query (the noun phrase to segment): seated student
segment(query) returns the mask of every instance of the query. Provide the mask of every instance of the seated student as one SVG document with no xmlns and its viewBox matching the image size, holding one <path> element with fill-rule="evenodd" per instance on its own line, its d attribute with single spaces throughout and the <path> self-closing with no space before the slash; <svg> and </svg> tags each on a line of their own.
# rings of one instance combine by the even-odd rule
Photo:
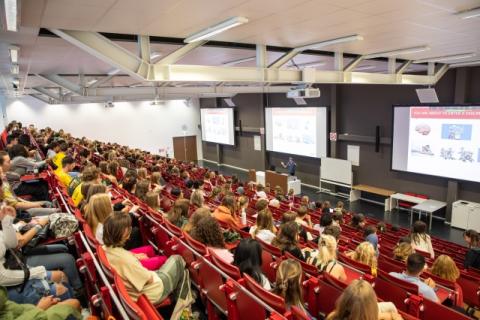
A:
<svg viewBox="0 0 480 320">
<path fill-rule="evenodd" d="M 51 203 L 46 201 L 29 201 L 18 198 L 15 194 L 7 180 L 6 176 L 4 174 L 5 170 L 9 171 L 10 159 L 8 155 L 5 151 L 0 151 L 0 186 L 2 190 L 1 198 L 6 204 L 13 207 L 17 210 L 23 210 L 34 216 L 48 215 L 55 212 L 60 210 L 56 208 L 51 208 Z"/>
<path fill-rule="evenodd" d="M 171 189 L 170 194 L 178 200 L 179 199 L 184 199 L 184 195 L 182 190 L 179 188 L 175 187 Z"/>
<path fill-rule="evenodd" d="M 365 320 L 402 320 L 403 318 L 398 312 L 394 304 L 390 302 L 377 302 L 377 298 L 375 292 L 372 287 L 367 281 L 358 279 L 353 281 L 343 292 L 337 301 L 335 309 L 327 316 L 326 320 L 356 320 L 360 319 Z"/>
<path fill-rule="evenodd" d="M 159 212 L 163 210 L 161 210 L 160 201 L 160 196 L 159 192 L 151 191 L 149 191 L 146 195 L 146 199 L 145 201 L 148 206 L 154 210 Z"/>
<path fill-rule="evenodd" d="M 63 141 L 59 143 L 59 152 L 55 154 L 52 158 L 52 160 L 56 167 L 61 169 L 62 167 L 62 161 L 65 156 L 68 149 L 68 144 L 64 141 Z"/>
<path fill-rule="evenodd" d="M 416 221 L 413 225 L 412 231 L 410 235 L 411 243 L 415 250 L 419 250 L 430 253 L 430 257 L 433 259 L 435 256 L 430 236 L 426 233 L 427 225 L 422 221 Z"/>
<path fill-rule="evenodd" d="M 76 165 L 75 161 L 71 156 L 67 156 L 62 159 L 62 168 L 57 168 L 54 172 L 54 174 L 58 177 L 59 181 L 64 187 L 68 187 L 70 183 L 72 180 L 72 178 L 68 173 L 74 169 Z"/>
<path fill-rule="evenodd" d="M 386 233 L 387 231 L 387 227 L 385 223 L 386 222 L 380 221 L 379 221 L 376 226 L 377 230 L 378 233 L 383 234 L 381 233 Z"/>
<path fill-rule="evenodd" d="M 239 196 L 237 200 L 236 210 L 238 217 L 240 217 L 242 216 L 242 212 L 245 212 L 245 216 L 246 215 L 246 211 L 248 207 L 249 203 L 249 198 L 245 196 Z"/>
<path fill-rule="evenodd" d="M 394 249 L 393 250 L 393 259 L 404 262 L 408 261 L 407 260 L 408 256 L 415 252 L 415 251 L 411 245 L 410 241 L 408 242 L 402 242 L 396 245 Z"/>
<path fill-rule="evenodd" d="M 423 273 L 425 265 L 425 258 L 421 255 L 417 253 L 413 253 L 407 258 L 407 262 L 406 271 L 403 273 L 390 272 L 390 276 L 391 275 L 395 277 L 417 285 L 419 289 L 419 293 L 423 295 L 426 298 L 435 302 L 438 302 L 438 298 L 434 290 L 435 286 L 435 282 L 430 278 L 423 281 L 420 279 L 420 275 Z"/>
<path fill-rule="evenodd" d="M 298 246 L 298 234 L 299 230 L 297 223 L 292 221 L 281 225 L 279 231 L 277 235 L 273 240 L 271 244 L 279 249 L 283 252 L 288 252 L 300 260 L 305 261 L 305 258 L 302 252 Z"/>
<path fill-rule="evenodd" d="M 198 221 L 197 226 L 193 228 L 191 232 L 191 236 L 196 240 L 204 244 L 209 249 L 216 253 L 217 255 L 227 263 L 233 263 L 233 255 L 230 251 L 225 248 L 225 244 L 222 232 L 218 223 L 216 219 L 212 217 L 205 217 Z"/>
<path fill-rule="evenodd" d="M 334 211 L 334 213 L 332 215 L 332 225 L 337 226 L 341 229 L 342 224 L 344 223 L 343 214 L 341 211 Z"/>
<path fill-rule="evenodd" d="M 266 199 L 258 199 L 256 203 L 255 204 L 255 209 L 257 212 L 257 213 L 263 210 L 268 207 L 269 203 L 270 202 Z"/>
<path fill-rule="evenodd" d="M 350 226 L 359 230 L 362 230 L 365 226 L 366 222 L 365 221 L 365 217 L 363 214 L 359 213 L 353 215 L 350 224 Z"/>
<path fill-rule="evenodd" d="M 362 263 L 371 267 L 371 275 L 376 276 L 377 272 L 377 260 L 376 253 L 373 246 L 370 242 L 361 242 L 355 250 L 347 253 L 347 256 L 358 262 Z"/>
<path fill-rule="evenodd" d="M 271 211 L 267 208 L 258 213 L 256 220 L 256 224 L 250 228 L 249 232 L 252 236 L 252 238 L 258 238 L 266 243 L 270 244 L 276 236 L 277 229 L 275 228 L 273 219 Z"/>
<path fill-rule="evenodd" d="M 151 188 L 154 189 L 163 189 L 162 185 L 166 184 L 162 177 L 160 172 L 152 172 L 151 177 L 150 175 Z"/>
<path fill-rule="evenodd" d="M 264 186 L 261 184 L 257 184 L 256 189 L 256 193 L 255 193 L 257 198 L 266 199 L 268 199 L 267 194 L 266 194 Z"/>
<path fill-rule="evenodd" d="M 147 200 L 146 199 L 146 195 L 150 190 L 150 181 L 145 179 L 141 180 L 136 184 L 136 186 L 134 195 L 139 199 L 143 201 Z"/>
<path fill-rule="evenodd" d="M 301 284 L 303 273 L 303 271 L 300 263 L 293 259 L 286 259 L 281 262 L 276 273 L 276 281 L 272 292 L 284 298 L 287 311 L 293 306 L 298 307 L 308 315 L 308 313 L 304 306 L 303 295 L 303 289 Z"/>
<path fill-rule="evenodd" d="M 19 304 L 9 299 L 6 288 L 4 287 L 0 287 L 0 314 L 2 315 L 2 319 L 41 319 L 49 320 L 64 319 L 81 319 L 81 313 L 80 315 L 81 306 L 79 301 L 75 299 L 69 299 L 64 301 L 60 301 L 51 295 L 42 297 L 36 305 L 32 304 Z"/>
<path fill-rule="evenodd" d="M 36 161 L 30 157 L 27 148 L 21 144 L 17 144 L 12 147 L 10 151 L 11 159 L 11 164 L 10 171 L 14 172 L 20 176 L 24 175 L 28 172 L 32 172 L 36 169 L 40 169 L 46 165 L 46 161 Z"/>
<path fill-rule="evenodd" d="M 315 210 L 315 203 L 310 201 L 308 196 L 302 196 L 300 202 L 300 206 L 304 206 L 309 210 Z"/>
<path fill-rule="evenodd" d="M 324 229 L 329 226 L 333 224 L 332 214 L 328 213 L 323 213 L 321 217 L 320 218 L 320 223 L 315 225 L 314 227 L 315 229 L 320 231 L 320 233 L 323 233 Z"/>
<path fill-rule="evenodd" d="M 196 189 L 198 190 L 193 191 L 190 198 L 190 205 L 191 205 L 196 209 L 200 208 L 204 206 L 204 197 L 203 193 L 200 189 Z"/>
<path fill-rule="evenodd" d="M 136 301 L 141 294 L 145 294 L 151 303 L 156 304 L 166 299 L 169 295 L 174 294 L 176 303 L 171 319 L 179 319 L 181 311 L 189 306 L 193 301 L 191 293 L 189 274 L 185 267 L 185 262 L 180 255 L 174 255 L 170 256 L 160 269 L 154 271 L 146 269 L 141 263 L 135 254 L 123 248 L 125 242 L 129 239 L 131 230 L 131 219 L 129 215 L 119 213 L 115 213 L 106 219 L 104 225 L 104 232 L 103 236 L 104 248 L 108 261 L 123 281 L 130 297 Z"/>
<path fill-rule="evenodd" d="M 81 182 L 77 185 L 76 185 L 74 189 L 71 197 L 73 202 L 75 206 L 78 206 L 82 200 L 86 195 L 82 194 L 82 184 L 90 182 L 91 183 L 96 183 L 100 184 L 101 182 L 101 178 L 99 172 L 97 168 L 93 166 L 88 166 L 86 167 L 85 167 L 81 174 L 80 179 Z M 72 180 L 71 185 L 74 181 L 76 180 Z M 71 189 L 70 187 L 69 185 L 69 189 Z"/>
<path fill-rule="evenodd" d="M 278 209 L 279 207 L 280 209 L 280 203 L 278 199 L 274 198 L 272 198 L 269 202 L 269 207 Z"/>
<path fill-rule="evenodd" d="M 235 249 L 233 265 L 238 267 L 242 275 L 247 274 L 253 278 L 257 283 L 261 284 L 263 288 L 270 291 L 271 287 L 270 283 L 266 276 L 263 273 L 261 268 L 262 264 L 262 246 L 255 240 L 246 238 L 241 240 L 236 249 Z"/>
<path fill-rule="evenodd" d="M 189 204 L 189 200 L 185 199 L 179 199 L 174 202 L 174 205 L 167 215 L 167 220 L 176 226 L 180 228 L 182 228 L 188 221 Z"/>
<path fill-rule="evenodd" d="M 480 269 L 480 246 L 479 248 L 480 240 L 480 235 L 474 230 L 470 229 L 465 231 L 463 235 L 465 241 L 468 245 L 469 250 L 467 252 L 464 263 L 464 267 L 468 269 L 469 268 L 475 268 Z"/>
<path fill-rule="evenodd" d="M 439 255 L 432 265 L 429 271 L 431 274 L 448 281 L 455 282 L 455 290 L 457 293 L 457 298 L 455 302 L 454 300 L 454 304 L 458 307 L 463 307 L 463 291 L 461 286 L 456 282 L 460 276 L 460 272 L 458 268 L 452 258 L 447 255 Z"/>
<path fill-rule="evenodd" d="M 338 201 L 334 210 L 334 212 L 337 212 L 342 214 L 346 213 L 346 210 L 344 208 L 344 203 L 342 201 Z"/>
<path fill-rule="evenodd" d="M 191 234 L 192 230 L 196 228 L 200 220 L 206 217 L 211 217 L 211 214 L 210 209 L 202 207 L 196 210 L 195 211 L 190 217 L 188 223 L 183 226 L 182 230 L 185 232 Z"/>
<path fill-rule="evenodd" d="M 67 278 L 62 271 L 47 271 L 43 263 L 36 266 L 32 264 L 27 265 L 30 272 L 29 277 L 22 292 L 20 290 L 25 279 L 25 274 L 23 270 L 11 269 L 5 264 L 7 255 L 10 254 L 9 249 L 13 249 L 24 246 L 42 227 L 48 223 L 48 219 L 40 219 L 36 225 L 19 238 L 13 223 L 16 213 L 12 207 L 6 206 L 0 210 L 0 221 L 2 227 L 0 231 L 0 286 L 7 287 L 9 299 L 19 303 L 24 303 L 37 304 L 44 293 L 48 292 L 52 295 L 63 300 L 71 298 L 72 294 L 67 284 L 63 284 L 63 280 Z M 49 266 L 51 261 L 49 255 L 43 256 L 50 259 L 43 259 Z M 75 262 L 72 258 L 74 269 L 75 267 Z"/>
<path fill-rule="evenodd" d="M 379 253 L 378 250 L 378 241 L 379 241 L 377 233 L 377 228 L 373 225 L 369 225 L 365 227 L 363 237 L 364 235 L 365 240 L 372 244 L 372 246 L 374 247 L 377 257 Z"/>
<path fill-rule="evenodd" d="M 59 145 L 57 141 L 52 141 L 47 147 L 47 151 L 46 158 L 49 159 L 53 158 L 60 150 L 60 149 Z"/>
<path fill-rule="evenodd" d="M 278 185 L 276 185 L 274 189 L 274 194 L 276 199 L 281 202 L 284 201 L 286 201 L 286 198 L 283 189 Z"/>
<path fill-rule="evenodd" d="M 315 266 L 322 272 L 326 272 L 341 281 L 345 282 L 347 279 L 343 266 L 337 262 L 337 244 L 336 240 L 333 236 L 329 235 L 321 234 L 318 244 L 318 250 L 308 251 L 305 252 L 306 262 Z"/>
<path fill-rule="evenodd" d="M 222 201 L 221 205 L 217 207 L 213 213 L 214 218 L 233 228 L 242 228 L 241 222 L 238 216 L 235 215 L 235 201 L 233 196 L 225 196 Z"/>
<path fill-rule="evenodd" d="M 85 207 L 85 217 L 87 222 L 95 237 L 100 244 L 103 244 L 103 224 L 106 219 L 113 211 L 111 200 L 108 194 L 104 193 L 101 193 L 91 196 Z"/>
<path fill-rule="evenodd" d="M 293 211 L 285 211 L 282 215 L 280 222 L 280 225 L 282 225 L 289 222 L 295 222 L 297 216 L 297 212 Z"/>
<path fill-rule="evenodd" d="M 308 213 L 308 209 L 307 207 L 302 205 L 302 206 L 299 207 L 297 211 L 297 215 L 295 220 L 299 226 L 304 226 L 313 227 L 311 220 L 311 216 Z"/>
<path fill-rule="evenodd" d="M 135 189 L 137 182 L 137 171 L 132 169 L 128 169 L 125 173 L 120 185 L 119 186 L 128 192 L 133 194 L 135 193 Z"/>
<path fill-rule="evenodd" d="M 333 225 L 329 225 L 331 226 L 326 227 L 322 233 L 324 235 L 330 235 L 334 237 L 338 243 L 341 234 L 341 230 L 340 227 Z"/>
</svg>

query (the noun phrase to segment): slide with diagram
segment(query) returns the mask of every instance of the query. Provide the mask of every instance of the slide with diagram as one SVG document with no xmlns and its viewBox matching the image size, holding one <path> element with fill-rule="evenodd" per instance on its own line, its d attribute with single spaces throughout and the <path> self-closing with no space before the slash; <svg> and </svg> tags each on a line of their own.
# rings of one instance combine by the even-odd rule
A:
<svg viewBox="0 0 480 320">
<path fill-rule="evenodd" d="M 235 144 L 234 133 L 234 116 L 232 108 L 202 108 L 201 111 L 202 140 L 204 141 L 223 144 L 233 145 Z"/>
</svg>

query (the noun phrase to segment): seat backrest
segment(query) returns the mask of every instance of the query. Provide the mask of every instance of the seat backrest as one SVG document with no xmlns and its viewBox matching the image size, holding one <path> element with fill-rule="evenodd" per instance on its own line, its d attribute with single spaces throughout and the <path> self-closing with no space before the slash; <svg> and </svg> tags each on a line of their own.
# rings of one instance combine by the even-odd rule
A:
<svg viewBox="0 0 480 320">
<path fill-rule="evenodd" d="M 261 300 L 270 306 L 278 312 L 283 314 L 286 310 L 285 302 L 283 298 L 270 292 L 266 290 L 252 278 L 244 273 L 245 285 L 246 287 Z"/>
<path fill-rule="evenodd" d="M 215 265 L 221 270 L 229 276 L 235 280 L 237 280 L 241 278 L 241 274 L 239 268 L 236 266 L 232 264 L 226 262 L 220 257 L 212 250 L 208 250 L 208 252 L 213 263 Z"/>
<path fill-rule="evenodd" d="M 228 312 L 228 319 L 245 320 L 263 320 L 267 319 L 267 313 L 264 305 L 260 304 L 258 300 L 253 298 L 252 296 L 246 293 L 247 289 L 239 284 L 239 283 L 230 279 L 226 281 L 225 290 L 225 294 L 227 298 Z"/>
<path fill-rule="evenodd" d="M 97 245 L 96 249 L 98 258 L 103 271 L 110 281 L 112 281 L 114 276 L 115 271 L 114 270 L 110 264 L 108 260 L 105 252 L 101 245 Z"/>
<path fill-rule="evenodd" d="M 125 286 L 122 279 L 116 274 L 114 274 L 114 279 L 115 285 L 117 289 L 118 295 L 121 302 L 130 319 L 139 320 L 146 320 L 148 319 L 142 309 L 133 300 L 129 295 Z"/>
<path fill-rule="evenodd" d="M 274 257 L 278 257 L 282 256 L 282 251 L 278 248 L 256 237 L 255 239 L 259 242 L 264 250 L 270 252 Z"/>
<path fill-rule="evenodd" d="M 459 278 L 458 277 L 457 282 L 462 289 L 463 293 L 463 299 L 466 304 L 473 306 L 480 307 L 479 289 L 480 291 L 480 282 L 477 277 L 467 274 L 462 271 Z"/>
<path fill-rule="evenodd" d="M 182 235 L 182 231 L 181 228 L 178 227 L 169 221 L 167 220 L 169 219 L 164 219 L 164 224 L 167 229 L 176 236 L 179 237 L 183 236 Z"/>
<path fill-rule="evenodd" d="M 358 262 L 353 259 L 346 256 L 345 254 L 341 253 L 338 256 L 338 260 L 359 270 L 365 273 L 370 274 L 371 274 L 371 267 L 365 264 Z"/>
<path fill-rule="evenodd" d="M 196 240 L 187 233 L 185 231 L 183 234 L 184 238 L 188 245 L 192 247 L 195 251 L 202 255 L 206 255 L 207 253 L 207 247 L 202 243 Z"/>
<path fill-rule="evenodd" d="M 471 318 L 450 308 L 443 305 L 427 299 L 423 299 L 423 310 L 420 315 L 422 320 L 430 320 L 447 319 L 464 320 L 471 319 Z"/>
<path fill-rule="evenodd" d="M 300 260 L 299 259 L 288 252 L 285 252 L 284 255 L 286 258 L 293 259 L 297 261 L 301 264 L 303 271 L 308 274 L 313 276 L 317 276 L 321 273 L 320 272 L 316 266 L 312 265 Z"/>
<path fill-rule="evenodd" d="M 205 295 L 208 299 L 218 310 L 224 314 L 228 313 L 227 312 L 227 306 L 225 294 L 219 289 L 223 286 L 224 282 L 223 277 L 220 272 L 215 269 L 208 261 L 209 255 L 200 263 L 199 270 L 199 275 L 201 292 Z"/>
<path fill-rule="evenodd" d="M 88 224 L 84 224 L 83 227 L 84 233 L 89 244 L 91 248 L 95 248 L 99 243 L 94 235 L 92 230 Z"/>
<path fill-rule="evenodd" d="M 417 285 L 406 281 L 395 277 L 382 270 L 378 270 L 378 277 L 382 278 L 384 280 L 394 284 L 395 285 L 412 294 L 418 295 L 418 293 L 419 289 Z"/>
<path fill-rule="evenodd" d="M 163 318 L 152 304 L 145 295 L 142 294 L 138 299 L 137 302 L 138 307 L 143 311 L 147 319 L 152 320 L 163 320 Z"/>
<path fill-rule="evenodd" d="M 383 300 L 392 302 L 398 309 L 408 313 L 408 307 L 405 301 L 408 297 L 408 292 L 402 288 L 380 277 L 376 277 L 374 284 L 374 289 L 378 298 Z"/>
<path fill-rule="evenodd" d="M 379 269 L 388 273 L 391 272 L 396 272 L 400 273 L 404 271 L 405 269 L 405 265 L 403 262 L 392 259 L 385 256 L 381 254 L 378 258 L 378 265 Z"/>
<path fill-rule="evenodd" d="M 348 284 L 343 282 L 326 272 L 323 272 L 322 275 L 324 281 L 341 290 L 344 290 L 348 285 Z"/>
<path fill-rule="evenodd" d="M 342 293 L 342 290 L 326 282 L 323 279 L 319 279 L 316 292 L 317 291 L 316 295 L 317 297 L 316 302 L 316 306 L 319 312 L 326 316 L 335 309 L 335 303 Z"/>
<path fill-rule="evenodd" d="M 275 257 L 269 252 L 265 250 L 262 250 L 262 271 L 266 276 L 270 282 L 274 282 L 276 279 L 276 269 L 274 266 L 276 263 Z"/>
</svg>

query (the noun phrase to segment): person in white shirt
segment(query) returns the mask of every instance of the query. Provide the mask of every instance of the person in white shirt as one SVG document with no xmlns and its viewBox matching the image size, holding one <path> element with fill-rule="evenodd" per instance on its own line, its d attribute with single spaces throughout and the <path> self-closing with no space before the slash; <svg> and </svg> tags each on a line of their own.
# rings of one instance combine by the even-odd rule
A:
<svg viewBox="0 0 480 320">
<path fill-rule="evenodd" d="M 426 228 L 427 228 L 426 224 L 422 221 L 416 221 L 413 225 L 412 232 L 410 236 L 411 240 L 411 243 L 415 250 L 418 250 L 429 253 L 431 258 L 434 259 L 435 255 L 430 236 L 426 232 Z"/>
<path fill-rule="evenodd" d="M 257 216 L 256 225 L 251 227 L 249 232 L 252 236 L 252 238 L 258 238 L 266 243 L 270 244 L 276 236 L 277 231 L 273 223 L 273 219 L 271 211 L 267 207 L 259 212 Z"/>
<path fill-rule="evenodd" d="M 268 197 L 265 191 L 264 190 L 264 186 L 262 184 L 258 184 L 256 188 L 256 196 L 259 198 L 264 199 L 268 199 Z"/>
</svg>

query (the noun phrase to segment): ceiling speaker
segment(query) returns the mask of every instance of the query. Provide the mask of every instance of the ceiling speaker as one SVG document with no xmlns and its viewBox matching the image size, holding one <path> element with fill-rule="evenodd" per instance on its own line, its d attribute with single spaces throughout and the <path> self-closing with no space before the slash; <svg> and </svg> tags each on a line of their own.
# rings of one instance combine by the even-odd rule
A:
<svg viewBox="0 0 480 320">
<path fill-rule="evenodd" d="M 426 88 L 422 89 L 416 89 L 416 92 L 419 99 L 420 103 L 439 103 L 438 97 L 434 88 Z"/>
</svg>

